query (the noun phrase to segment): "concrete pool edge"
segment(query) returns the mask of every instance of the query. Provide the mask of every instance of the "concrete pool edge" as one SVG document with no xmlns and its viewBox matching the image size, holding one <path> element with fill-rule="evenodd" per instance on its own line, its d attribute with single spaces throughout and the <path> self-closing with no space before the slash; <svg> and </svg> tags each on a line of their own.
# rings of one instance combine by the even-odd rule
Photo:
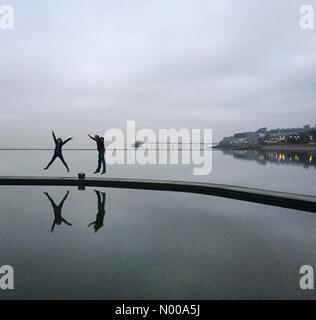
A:
<svg viewBox="0 0 316 320">
<path fill-rule="evenodd" d="M 88 178 L 81 180 L 75 177 L 16 177 L 12 176 L 8 177 L 2 176 L 0 179 L 0 185 L 29 186 L 76 186 L 80 188 L 91 187 L 102 187 L 145 190 L 164 191 L 192 193 L 198 194 L 209 195 L 250 202 L 281 207 L 310 212 L 316 212 L 316 197 L 308 195 L 303 195 L 245 187 L 211 183 L 189 182 L 162 180 L 129 179 L 117 178 Z"/>
</svg>

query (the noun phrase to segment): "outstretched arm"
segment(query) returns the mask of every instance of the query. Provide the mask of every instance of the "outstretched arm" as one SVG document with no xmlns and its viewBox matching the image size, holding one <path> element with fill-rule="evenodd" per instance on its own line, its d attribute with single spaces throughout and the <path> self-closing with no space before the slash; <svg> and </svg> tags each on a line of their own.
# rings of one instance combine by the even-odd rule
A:
<svg viewBox="0 0 316 320">
<path fill-rule="evenodd" d="M 90 139 L 94 140 L 92 141 L 97 141 L 95 138 L 90 135 L 89 134 Z"/>
<path fill-rule="evenodd" d="M 62 145 L 64 145 L 68 142 L 74 138 L 71 138 L 73 137 L 69 138 L 68 139 L 64 141 Z"/>
<path fill-rule="evenodd" d="M 54 141 L 56 144 L 57 141 L 54 131 L 52 131 L 53 139 L 54 137 Z"/>
<path fill-rule="evenodd" d="M 95 221 L 91 223 L 88 225 L 88 229 L 91 225 L 92 226 L 97 222 Z"/>
<path fill-rule="evenodd" d="M 63 218 L 62 217 L 62 221 L 69 226 L 72 226 L 72 224 L 68 222 L 68 221 Z"/>
<path fill-rule="evenodd" d="M 51 230 L 52 233 L 54 229 L 55 228 L 55 224 L 56 224 L 55 220 L 54 220 Z"/>
</svg>

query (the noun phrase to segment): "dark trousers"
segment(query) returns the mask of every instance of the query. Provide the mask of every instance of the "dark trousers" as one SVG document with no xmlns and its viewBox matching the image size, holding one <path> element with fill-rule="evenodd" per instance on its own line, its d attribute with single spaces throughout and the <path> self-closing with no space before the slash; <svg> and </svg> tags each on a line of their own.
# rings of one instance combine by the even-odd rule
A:
<svg viewBox="0 0 316 320">
<path fill-rule="evenodd" d="M 60 153 L 54 153 L 54 154 L 50 162 L 47 166 L 47 170 L 57 158 L 61 158 L 60 159 L 64 165 L 67 169 L 68 170 L 69 170 L 68 166 L 64 159 L 62 154 Z"/>
<path fill-rule="evenodd" d="M 99 172 L 101 170 L 101 166 L 103 166 L 103 171 L 105 174 L 106 170 L 105 155 L 105 153 L 103 152 L 99 152 L 98 157 L 98 167 L 96 171 Z"/>
</svg>

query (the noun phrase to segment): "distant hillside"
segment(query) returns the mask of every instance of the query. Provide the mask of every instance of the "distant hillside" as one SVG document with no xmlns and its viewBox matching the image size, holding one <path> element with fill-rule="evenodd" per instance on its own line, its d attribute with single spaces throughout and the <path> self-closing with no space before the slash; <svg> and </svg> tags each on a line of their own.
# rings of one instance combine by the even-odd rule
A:
<svg viewBox="0 0 316 320">
<path fill-rule="evenodd" d="M 305 145 L 313 143 L 316 143 L 316 124 L 313 128 L 309 125 L 305 125 L 304 127 L 300 128 L 293 128 L 273 129 L 269 130 L 266 128 L 261 128 L 254 132 L 247 132 L 237 133 L 232 136 L 228 137 L 224 137 L 222 141 L 217 145 L 218 148 L 237 149 L 242 149 L 257 148 L 262 146 L 281 145 Z"/>
</svg>

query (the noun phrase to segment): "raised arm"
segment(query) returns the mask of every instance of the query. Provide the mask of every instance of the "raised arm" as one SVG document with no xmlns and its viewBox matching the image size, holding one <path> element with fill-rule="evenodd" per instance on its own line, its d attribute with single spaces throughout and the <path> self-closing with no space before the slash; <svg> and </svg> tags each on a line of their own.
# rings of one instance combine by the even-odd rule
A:
<svg viewBox="0 0 316 320">
<path fill-rule="evenodd" d="M 96 221 L 93 222 L 88 225 L 88 228 L 96 224 Z"/>
<path fill-rule="evenodd" d="M 89 134 L 90 139 L 94 140 L 92 141 L 97 141 L 95 138 L 90 135 Z"/>
<path fill-rule="evenodd" d="M 69 141 L 73 139 L 72 137 L 70 138 L 69 138 L 62 143 L 62 145 L 64 145 L 69 142 Z"/>
<path fill-rule="evenodd" d="M 56 224 L 56 223 L 55 219 L 51 228 L 51 232 L 53 232 Z"/>
<path fill-rule="evenodd" d="M 54 137 L 54 141 L 56 144 L 57 141 L 54 131 L 52 131 L 53 139 Z"/>
<path fill-rule="evenodd" d="M 63 218 L 62 217 L 62 221 L 69 226 L 72 226 L 72 224 L 68 222 L 68 221 Z"/>
</svg>

